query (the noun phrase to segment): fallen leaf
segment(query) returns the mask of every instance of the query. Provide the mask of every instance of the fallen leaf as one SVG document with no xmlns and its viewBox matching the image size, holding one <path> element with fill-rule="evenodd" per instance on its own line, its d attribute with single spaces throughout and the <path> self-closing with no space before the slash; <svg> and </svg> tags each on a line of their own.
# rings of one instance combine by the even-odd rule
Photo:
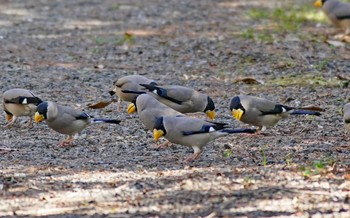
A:
<svg viewBox="0 0 350 218">
<path fill-rule="evenodd" d="M 347 180 L 350 180 L 350 174 L 347 174 L 343 177 Z"/>
<path fill-rule="evenodd" d="M 350 81 L 350 77 L 349 77 L 342 75 L 338 75 L 340 74 L 336 75 L 336 77 L 340 80 Z"/>
<path fill-rule="evenodd" d="M 344 47 L 345 45 L 346 44 L 340 41 L 330 40 L 326 40 L 326 43 L 335 47 Z"/>
<path fill-rule="evenodd" d="M 344 36 L 343 41 L 349 43 L 350 43 L 350 36 L 349 35 L 345 35 L 347 36 Z"/>
<path fill-rule="evenodd" d="M 258 81 L 258 80 L 252 77 L 240 77 L 234 80 L 236 81 L 234 81 L 235 83 L 242 82 L 248 84 L 263 84 L 263 82 L 262 81 Z"/>
<path fill-rule="evenodd" d="M 325 110 L 325 109 L 318 106 L 312 105 L 308 105 L 300 108 L 301 109 L 315 111 L 319 111 L 324 112 Z"/>
<path fill-rule="evenodd" d="M 110 101 L 102 101 L 94 104 L 90 104 L 86 105 L 89 107 L 87 108 L 95 109 L 99 109 L 107 107 L 108 105 L 115 101 L 116 100 L 112 100 Z"/>
</svg>

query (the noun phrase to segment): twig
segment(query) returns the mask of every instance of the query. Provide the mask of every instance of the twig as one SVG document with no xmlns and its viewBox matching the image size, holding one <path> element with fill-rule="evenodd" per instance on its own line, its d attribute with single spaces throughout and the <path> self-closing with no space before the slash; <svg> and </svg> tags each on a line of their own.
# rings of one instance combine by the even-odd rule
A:
<svg viewBox="0 0 350 218">
<path fill-rule="evenodd" d="M 309 66 L 310 64 L 310 63 L 307 58 L 304 57 L 301 52 L 294 48 L 292 49 L 306 62 Z"/>
<path fill-rule="evenodd" d="M 19 151 L 19 149 L 8 148 L 4 147 L 0 147 L 0 154 L 3 154 L 9 152 L 15 151 Z"/>
</svg>

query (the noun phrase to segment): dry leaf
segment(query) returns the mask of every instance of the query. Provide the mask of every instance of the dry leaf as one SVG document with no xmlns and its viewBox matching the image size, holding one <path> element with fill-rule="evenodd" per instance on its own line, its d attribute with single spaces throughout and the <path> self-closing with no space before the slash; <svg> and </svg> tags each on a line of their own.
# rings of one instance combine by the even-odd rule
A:
<svg viewBox="0 0 350 218">
<path fill-rule="evenodd" d="M 325 109 L 318 106 L 312 105 L 308 105 L 300 108 L 301 109 L 315 111 L 319 111 L 324 112 L 325 110 Z"/>
<path fill-rule="evenodd" d="M 234 82 L 236 83 L 241 82 L 248 84 L 261 84 L 264 82 L 259 81 L 252 77 L 240 77 L 236 79 L 235 80 Z"/>
<path fill-rule="evenodd" d="M 350 180 L 350 174 L 347 174 L 343 177 L 347 180 Z"/>
<path fill-rule="evenodd" d="M 340 41 L 330 40 L 326 40 L 326 44 L 327 42 L 328 44 L 333 46 L 336 47 L 344 47 L 345 45 L 346 44 Z"/>
<path fill-rule="evenodd" d="M 109 101 L 102 101 L 95 104 L 89 104 L 88 105 L 87 104 L 88 108 L 95 109 L 99 109 L 107 107 L 107 106 L 113 102 L 115 101 L 113 100 Z"/>
<path fill-rule="evenodd" d="M 345 76 L 341 75 L 340 76 L 339 74 L 335 76 L 340 80 L 350 81 L 350 77 Z"/>
<path fill-rule="evenodd" d="M 343 41 L 349 43 L 350 43 L 350 36 L 349 35 L 345 35 L 347 36 L 344 36 Z"/>
</svg>

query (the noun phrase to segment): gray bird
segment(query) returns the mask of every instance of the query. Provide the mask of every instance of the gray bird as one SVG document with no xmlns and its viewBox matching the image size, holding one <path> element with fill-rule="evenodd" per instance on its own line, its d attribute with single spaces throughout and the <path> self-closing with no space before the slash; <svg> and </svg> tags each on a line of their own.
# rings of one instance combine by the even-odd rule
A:
<svg viewBox="0 0 350 218">
<path fill-rule="evenodd" d="M 154 84 L 139 84 L 149 90 L 149 94 L 153 95 L 157 100 L 179 112 L 184 113 L 205 112 L 210 119 L 215 119 L 215 105 L 212 99 L 207 95 L 199 92 L 191 88 L 177 85 L 158 86 Z"/>
<path fill-rule="evenodd" d="M 350 132 L 350 103 L 348 103 L 344 105 L 343 110 L 343 119 L 345 128 L 347 132 Z"/>
<path fill-rule="evenodd" d="M 6 118 L 8 122 L 9 123 L 5 126 L 8 127 L 15 123 L 18 117 L 23 116 L 28 116 L 29 118 L 28 126 L 32 126 L 32 117 L 36 111 L 37 105 L 41 103 L 42 101 L 39 97 L 35 96 L 31 91 L 24 89 L 10 89 L 3 93 L 3 108 L 6 114 Z"/>
<path fill-rule="evenodd" d="M 88 114 L 79 110 L 74 109 L 66 106 L 62 106 L 50 101 L 45 101 L 38 105 L 37 110 L 34 118 L 36 123 L 46 120 L 47 125 L 52 129 L 62 134 L 68 135 L 67 139 L 60 142 L 59 147 L 65 147 L 70 146 L 73 140 L 74 140 L 73 136 L 81 131 L 86 128 L 89 124 L 98 123 L 102 123 L 119 124 L 121 121 L 113 119 L 102 119 L 94 118 Z"/>
<path fill-rule="evenodd" d="M 156 99 L 152 96 L 148 94 L 142 94 L 138 96 L 129 104 L 128 111 L 126 111 L 130 114 L 136 112 L 137 112 L 140 119 L 145 126 L 148 130 L 153 131 L 153 128 L 157 119 L 158 118 L 162 116 L 186 116 L 181 113 L 163 104 Z M 168 141 L 164 143 L 163 143 L 156 147 L 165 147 L 169 145 L 171 143 Z"/>
<path fill-rule="evenodd" d="M 142 94 L 138 96 L 130 103 L 130 104 L 128 108 L 128 113 L 132 113 L 137 112 L 141 121 L 145 125 L 148 130 L 153 131 L 153 129 L 156 119 L 162 116 L 185 116 L 185 115 L 167 106 L 160 102 L 152 96 L 148 94 Z"/>
<path fill-rule="evenodd" d="M 273 102 L 266 99 L 261 98 L 252 96 L 244 95 L 240 95 L 233 98 L 230 103 L 230 109 L 234 118 L 245 123 L 253 125 L 258 127 L 258 129 L 264 131 L 267 127 L 271 127 L 277 124 L 278 121 L 291 115 L 314 115 L 318 116 L 322 115 L 318 112 L 306 110 L 303 110 L 279 104 Z"/>
<path fill-rule="evenodd" d="M 343 2 L 335 0 L 318 0 L 315 2 L 315 6 L 320 7 L 322 7 L 322 9 L 332 23 L 338 27 L 342 28 L 346 30 L 346 34 L 350 34 L 350 3 Z"/>
<path fill-rule="evenodd" d="M 184 162 L 189 162 L 195 159 L 198 159 L 203 150 L 203 147 L 209 142 L 217 138 L 225 136 L 229 134 L 238 133 L 253 133 L 256 131 L 253 129 L 237 129 L 227 128 L 226 124 L 222 123 L 210 122 L 202 120 L 197 118 L 193 118 L 180 116 L 166 116 L 162 117 L 159 117 L 156 121 L 153 132 L 155 141 L 157 141 L 160 137 L 164 136 L 168 140 L 173 143 L 182 145 L 192 147 L 194 151 L 194 154 L 187 158 Z"/>
<path fill-rule="evenodd" d="M 114 82 L 114 89 L 108 92 L 112 97 L 115 93 L 118 97 L 117 108 L 118 111 L 120 111 L 120 107 L 121 101 L 125 101 L 130 102 L 138 95 L 136 91 L 136 93 L 124 93 L 120 90 L 126 89 L 124 90 L 141 91 L 145 91 L 145 88 L 139 85 L 140 84 L 156 84 L 156 82 L 145 77 L 140 75 L 128 75 L 130 76 L 125 76 L 120 78 Z"/>
</svg>

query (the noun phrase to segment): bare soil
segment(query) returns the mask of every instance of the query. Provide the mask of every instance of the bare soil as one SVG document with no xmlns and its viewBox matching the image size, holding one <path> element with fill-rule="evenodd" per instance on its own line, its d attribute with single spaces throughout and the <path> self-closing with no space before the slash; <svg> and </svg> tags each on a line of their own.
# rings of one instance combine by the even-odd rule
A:
<svg viewBox="0 0 350 218">
<path fill-rule="evenodd" d="M 45 100 L 50 100 L 84 110 L 97 117 L 117 118 L 123 120 L 120 126 L 98 125 L 87 127 L 70 148 L 59 148 L 57 143 L 65 137 L 47 128 L 45 123 L 35 124 L 33 128 L 25 127 L 26 117 L 10 128 L 0 128 L 0 216 L 5 217 L 131 217 L 350 217 L 350 137 L 343 129 L 341 109 L 349 96 L 350 46 L 346 43 L 340 45 L 327 43 L 339 31 L 329 23 L 308 18 L 294 23 L 291 11 L 300 12 L 299 8 L 310 8 L 310 13 L 318 13 L 309 1 L 249 0 L 239 1 L 203 0 L 199 1 L 73 0 L 54 1 L 44 0 L 0 0 L 0 90 L 3 92 L 11 88 L 28 88 Z M 175 145 L 166 149 L 153 149 L 153 135 L 145 129 L 136 115 L 128 115 L 125 111 L 127 103 L 123 103 L 123 112 L 117 112 L 115 103 L 99 111 L 87 108 L 88 104 L 110 100 L 108 92 L 117 78 L 132 74 L 142 74 L 163 84 L 178 84 L 188 86 L 209 94 L 214 99 L 217 109 L 217 121 L 227 122 L 235 126 L 245 126 L 233 119 L 228 108 L 230 98 L 241 93 L 255 95 L 293 106 L 315 105 L 325 109 L 321 117 L 291 117 L 282 121 L 263 136 L 236 135 L 218 139 L 207 145 L 200 159 L 187 165 L 182 161 L 193 152 L 191 148 Z M 235 80 L 248 76 L 261 84 L 249 84 Z M 4 116 L 0 120 L 1 127 L 7 123 Z M 195 115 L 204 118 L 202 114 Z"/>
</svg>

